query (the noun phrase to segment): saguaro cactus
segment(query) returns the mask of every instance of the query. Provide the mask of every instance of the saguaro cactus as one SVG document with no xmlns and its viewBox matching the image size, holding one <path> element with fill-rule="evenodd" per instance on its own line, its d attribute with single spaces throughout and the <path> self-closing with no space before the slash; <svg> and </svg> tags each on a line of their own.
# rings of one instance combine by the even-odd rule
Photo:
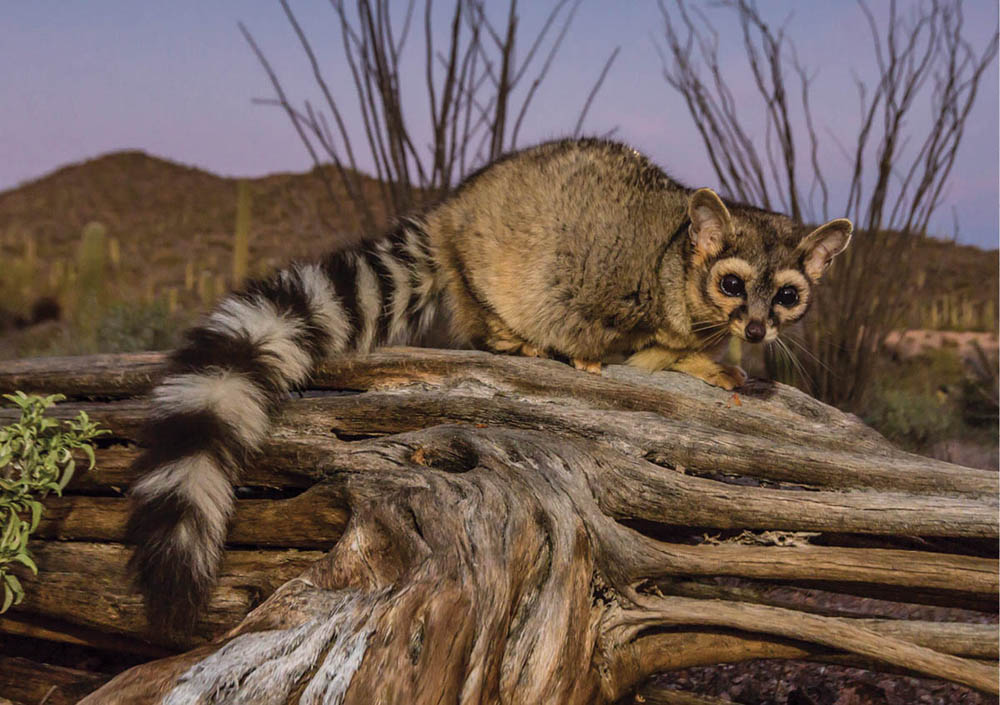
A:
<svg viewBox="0 0 1000 705">
<path fill-rule="evenodd" d="M 121 254 L 120 243 L 118 239 L 112 236 L 108 241 L 108 252 L 111 265 L 116 270 L 120 268 L 121 262 Z"/>
<path fill-rule="evenodd" d="M 100 222 L 91 222 L 84 227 L 78 251 L 77 258 L 79 267 L 78 292 L 81 301 L 86 297 L 92 298 L 96 301 L 103 299 L 106 279 L 106 259 L 107 245 L 106 229 Z"/>
<path fill-rule="evenodd" d="M 106 301 L 106 260 L 108 251 L 106 229 L 101 223 L 91 222 L 84 227 L 77 254 L 77 263 L 78 275 L 71 293 L 73 315 L 79 330 L 80 339 L 87 343 L 86 347 L 96 347 L 96 331 L 99 314 Z"/>
<path fill-rule="evenodd" d="M 251 195 L 249 182 L 245 180 L 239 180 L 237 188 L 237 200 L 236 217 L 233 242 L 233 285 L 237 286 L 247 277 L 249 262 L 249 233 L 251 214 Z"/>
</svg>

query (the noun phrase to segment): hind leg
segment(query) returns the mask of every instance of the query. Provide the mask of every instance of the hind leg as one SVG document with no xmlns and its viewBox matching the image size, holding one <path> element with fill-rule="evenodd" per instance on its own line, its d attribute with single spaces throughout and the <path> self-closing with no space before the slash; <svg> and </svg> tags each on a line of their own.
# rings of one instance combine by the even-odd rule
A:
<svg viewBox="0 0 1000 705">
<path fill-rule="evenodd" d="M 484 343 L 487 348 L 495 352 L 531 357 L 544 358 L 552 358 L 551 354 L 525 340 L 512 330 L 497 317 L 492 316 L 486 321 L 487 333 Z"/>
<path fill-rule="evenodd" d="M 485 340 L 485 344 L 487 348 L 496 352 L 547 359 L 557 359 L 554 351 L 538 347 L 527 341 L 511 329 L 497 317 L 491 316 L 486 322 L 488 333 Z M 570 358 L 570 363 L 577 369 L 597 374 L 601 374 L 601 363 L 597 361 Z M 564 356 L 559 359 L 566 360 Z"/>
</svg>

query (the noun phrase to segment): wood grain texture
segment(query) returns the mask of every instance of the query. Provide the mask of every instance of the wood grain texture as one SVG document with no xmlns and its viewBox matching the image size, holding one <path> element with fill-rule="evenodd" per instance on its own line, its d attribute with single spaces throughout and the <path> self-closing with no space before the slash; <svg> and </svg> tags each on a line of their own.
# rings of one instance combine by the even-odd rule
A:
<svg viewBox="0 0 1000 705">
<path fill-rule="evenodd" d="M 169 645 L 163 635 L 149 632 L 145 624 L 140 597 L 130 589 L 126 566 L 128 551 L 124 545 L 112 543 L 69 542 L 53 541 L 34 546 L 32 551 L 39 569 L 39 575 L 24 574 L 21 579 L 27 593 L 24 602 L 11 612 L 22 619 L 32 615 L 107 633 L 138 637 L 155 644 Z M 324 554 L 314 551 L 245 551 L 227 551 L 218 589 L 213 598 L 212 604 L 191 643 L 198 643 L 232 625 L 284 582 L 298 574 Z"/>
</svg>

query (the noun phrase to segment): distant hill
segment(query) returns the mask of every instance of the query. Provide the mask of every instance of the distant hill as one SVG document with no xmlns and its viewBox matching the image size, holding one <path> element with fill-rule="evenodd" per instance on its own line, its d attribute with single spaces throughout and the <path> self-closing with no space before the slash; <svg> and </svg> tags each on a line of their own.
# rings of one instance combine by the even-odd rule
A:
<svg viewBox="0 0 1000 705">
<path fill-rule="evenodd" d="M 106 227 L 108 236 L 118 240 L 121 266 L 116 275 L 118 292 L 126 297 L 139 292 L 161 292 L 168 287 L 183 286 L 188 267 L 229 277 L 238 179 L 228 178 L 135 151 L 122 151 L 64 167 L 48 175 L 0 194 L 0 260 L 14 263 L 30 256 L 38 263 L 39 285 L 34 294 L 43 293 L 46 270 L 61 261 L 71 270 L 84 225 L 97 220 Z M 249 180 L 252 199 L 250 236 L 251 264 L 259 271 L 296 257 L 305 257 L 329 249 L 335 241 L 355 238 L 361 227 L 345 194 L 338 190 L 339 203 L 334 203 L 318 175 L 310 172 L 301 174 L 282 173 Z M 365 189 L 374 198 L 378 183 L 365 177 Z"/>
<path fill-rule="evenodd" d="M 123 298 L 160 296 L 170 288 L 180 289 L 180 305 L 186 308 L 198 305 L 198 298 L 188 286 L 192 269 L 198 278 L 204 271 L 229 282 L 238 181 L 135 151 L 123 151 L 64 167 L 53 173 L 0 194 L 0 261 L 15 263 L 30 255 L 37 261 L 36 285 L 26 292 L 19 307 L 30 306 L 32 298 L 47 293 L 58 277 L 45 275 L 61 267 L 71 270 L 83 227 L 94 220 L 103 224 L 120 246 L 120 267 L 115 274 L 116 295 Z M 325 251 L 339 241 L 355 238 L 361 227 L 347 197 L 340 190 L 335 204 L 315 172 L 298 174 L 282 173 L 249 180 L 252 196 L 250 242 L 252 270 L 262 271 L 293 258 L 309 256 Z M 958 296 L 977 301 L 997 301 L 998 253 L 927 238 L 919 243 L 913 271 L 906 276 L 898 272 L 877 274 L 901 277 L 900 286 L 908 286 L 908 276 L 919 277 L 921 297 Z M 377 202 L 378 182 L 366 177 L 364 189 Z M 12 308 L 9 291 L 4 306 Z"/>
<path fill-rule="evenodd" d="M 970 245 L 964 245 L 934 238 L 923 238 L 918 244 L 914 255 L 913 268 L 916 274 L 921 274 L 921 287 L 926 295 L 935 297 L 948 295 L 980 301 L 998 301 L 998 279 L 1000 275 L 1000 253 L 996 249 L 986 250 Z"/>
</svg>

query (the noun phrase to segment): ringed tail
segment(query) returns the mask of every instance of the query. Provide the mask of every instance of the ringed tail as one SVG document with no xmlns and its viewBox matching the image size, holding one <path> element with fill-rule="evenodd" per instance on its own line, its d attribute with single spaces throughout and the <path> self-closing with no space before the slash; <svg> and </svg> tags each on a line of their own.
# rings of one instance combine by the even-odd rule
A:
<svg viewBox="0 0 1000 705">
<path fill-rule="evenodd" d="M 239 484 L 242 468 L 258 453 L 270 427 L 270 417 L 293 389 L 305 385 L 326 356 L 352 351 L 366 351 L 377 345 L 411 343 L 429 329 L 440 311 L 442 287 L 423 222 L 407 218 L 379 239 L 329 255 L 322 263 L 297 264 L 228 296 L 203 322 L 186 332 L 182 345 L 170 357 L 166 376 L 152 393 L 152 412 L 143 434 L 145 450 L 132 466 L 142 477 L 131 486 L 127 539 L 134 547 L 128 566 L 143 597 L 150 626 L 172 634 L 189 632 L 208 602 L 218 577 L 228 525 L 234 510 L 233 486 Z"/>
</svg>

